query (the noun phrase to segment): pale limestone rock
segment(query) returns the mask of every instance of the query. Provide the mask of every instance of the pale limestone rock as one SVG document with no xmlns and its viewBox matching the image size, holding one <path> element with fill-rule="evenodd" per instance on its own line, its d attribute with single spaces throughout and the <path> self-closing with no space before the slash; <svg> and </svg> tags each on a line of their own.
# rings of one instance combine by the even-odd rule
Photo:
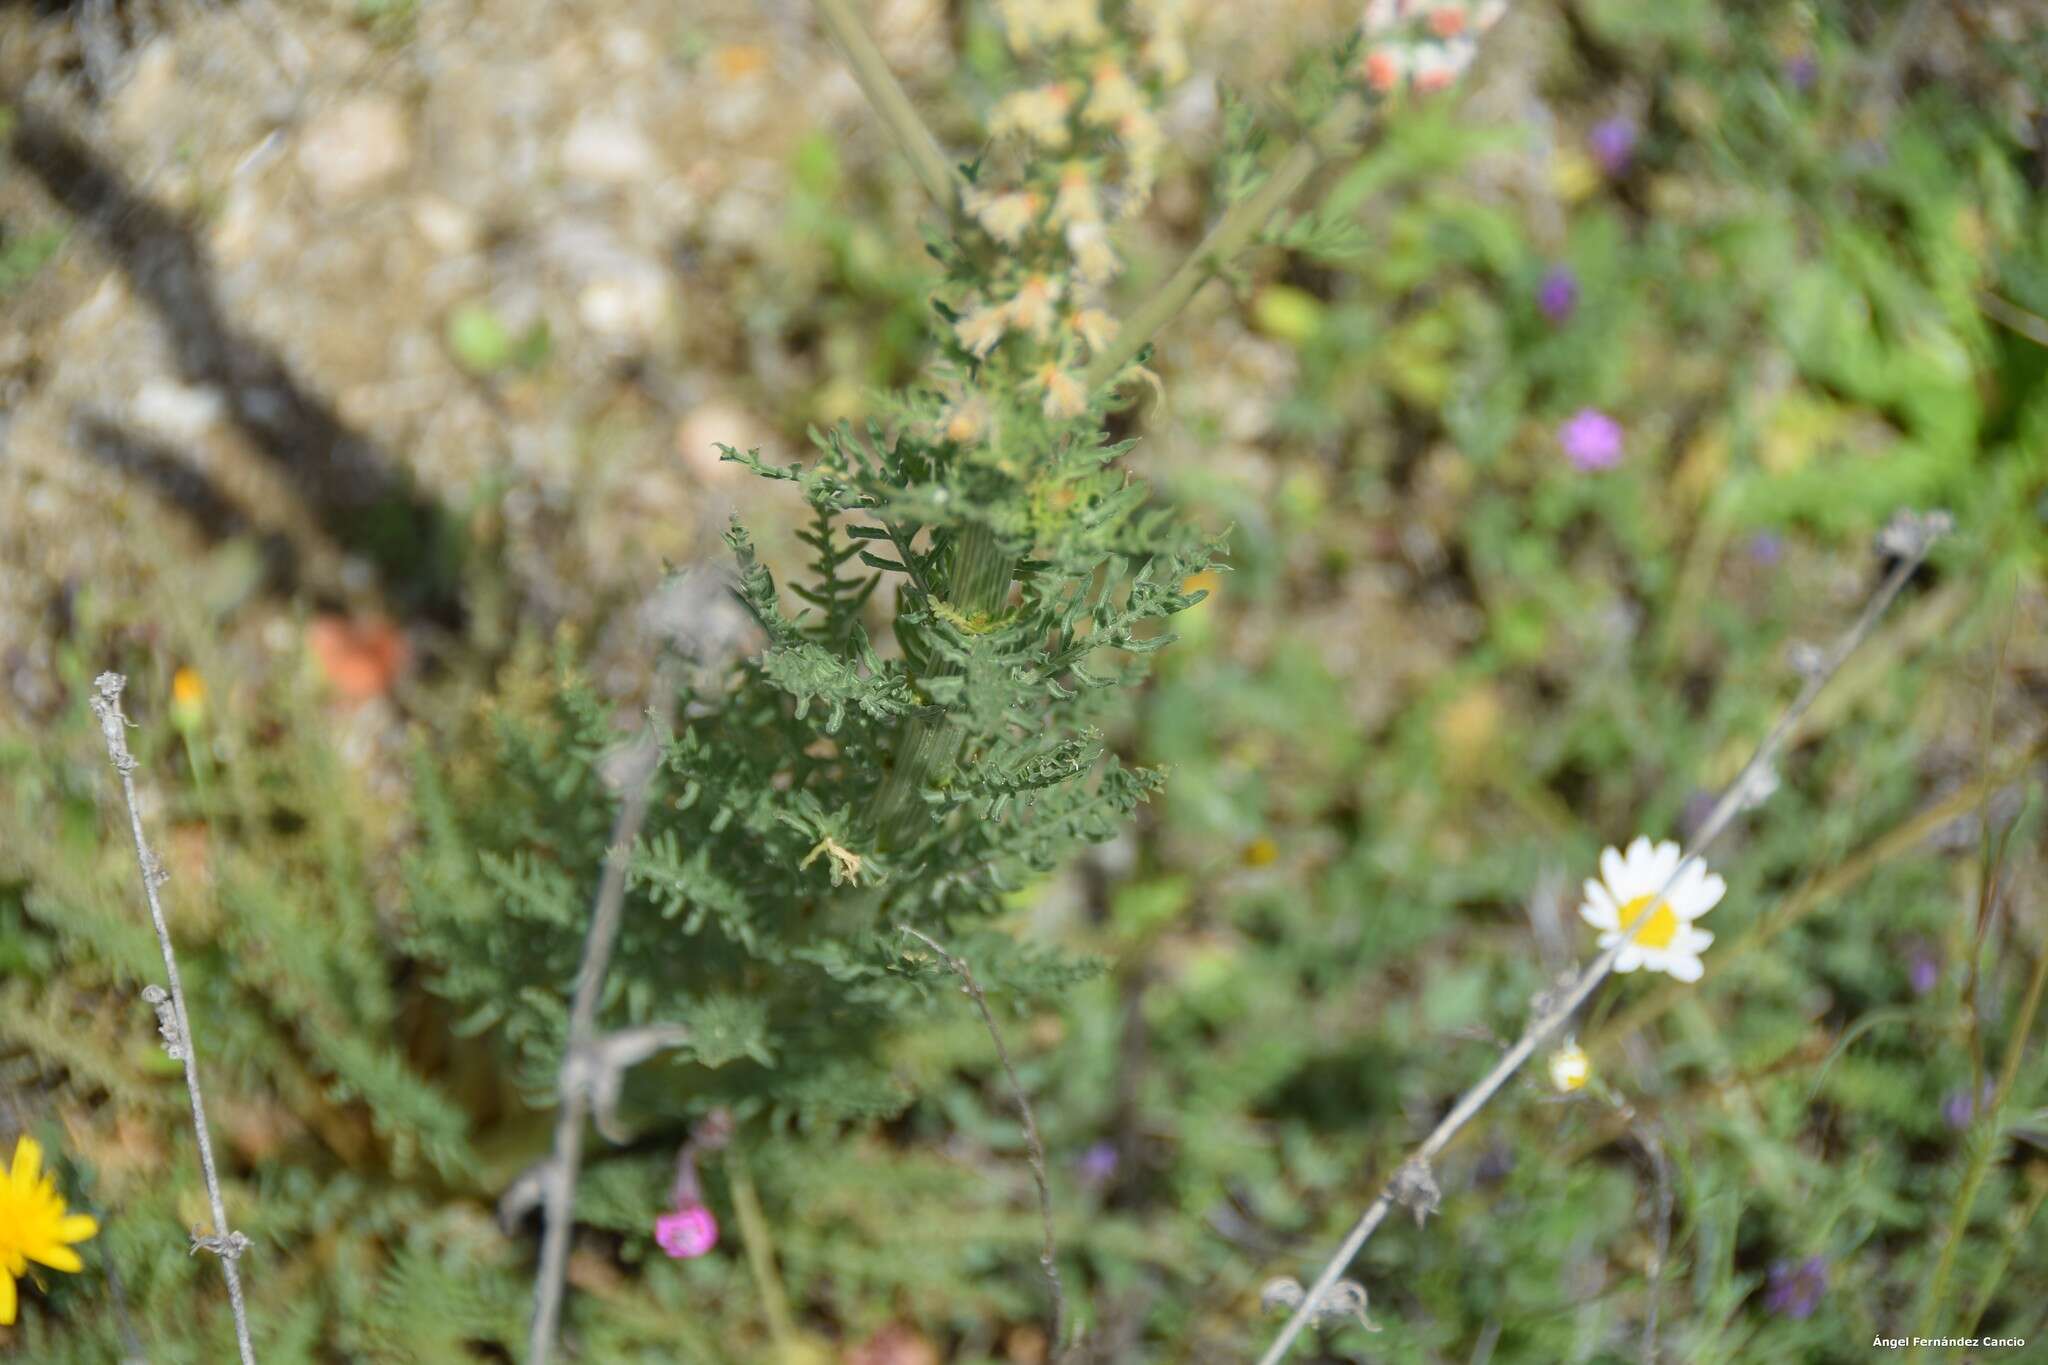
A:
<svg viewBox="0 0 2048 1365">
<path fill-rule="evenodd" d="M 560 164 L 563 172 L 573 178 L 600 184 L 625 184 L 652 178 L 658 170 L 658 153 L 639 128 L 629 121 L 602 114 L 586 112 L 571 126 L 562 143 Z"/>
<path fill-rule="evenodd" d="M 412 151 L 406 116 L 398 102 L 387 96 L 373 94 L 355 97 L 315 117 L 301 135 L 296 161 L 318 197 L 331 204 L 351 199 L 401 173 L 410 163 Z"/>
</svg>

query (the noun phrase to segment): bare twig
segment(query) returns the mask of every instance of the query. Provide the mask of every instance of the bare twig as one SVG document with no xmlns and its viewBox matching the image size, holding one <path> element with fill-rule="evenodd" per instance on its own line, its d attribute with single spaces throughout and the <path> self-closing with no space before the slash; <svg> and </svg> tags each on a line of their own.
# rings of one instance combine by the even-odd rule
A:
<svg viewBox="0 0 2048 1365">
<path fill-rule="evenodd" d="M 1260 1359 L 1258 1365 L 1277 1365 L 1307 1325 L 1324 1297 L 1398 1201 L 1415 1210 L 1419 1220 L 1430 1207 L 1428 1167 L 1467 1123 L 1478 1114 L 1543 1043 L 1561 1029 L 1612 971 L 1614 962 L 1651 917 L 1643 914 L 1626 926 L 1619 938 L 1558 995 L 1550 996 L 1519 1040 L 1481 1081 L 1468 1091 L 1390 1179 L 1347 1236 L 1301 1304 Z M 1654 905 L 1741 811 L 1755 804 L 1771 785 L 1768 779 L 1778 750 L 1843 662 L 1867 639 L 1880 617 L 1951 524 L 1945 513 L 1901 513 L 1880 534 L 1879 547 L 1898 560 L 1855 622 L 1828 651 L 1799 661 L 1803 686 L 1700 827 L 1690 848 L 1650 903 Z"/>
<path fill-rule="evenodd" d="M 622 795 L 576 979 L 566 1045 L 559 1080 L 559 1104 L 550 1158 L 542 1177 L 545 1186 L 543 1239 L 535 1285 L 535 1304 L 529 1339 L 529 1365 L 545 1365 L 556 1335 L 564 1289 L 564 1275 L 573 1225 L 572 1210 L 586 1108 L 599 1072 L 595 1023 L 604 980 L 620 927 L 629 860 L 648 809 L 650 783 L 662 757 L 657 725 L 651 718 L 615 770 Z"/>
<path fill-rule="evenodd" d="M 213 1233 L 193 1236 L 193 1249 L 207 1249 L 219 1257 L 229 1292 L 240 1358 L 244 1365 L 254 1365 L 255 1358 L 237 1262 L 249 1244 L 247 1238 L 229 1228 L 205 1113 L 194 1046 L 175 951 L 159 895 L 166 873 L 145 839 L 132 773 L 137 764 L 126 745 L 125 730 L 129 723 L 121 710 L 120 697 L 127 681 L 124 675 L 110 672 L 98 676 L 90 704 L 99 721 L 110 761 L 121 781 L 144 890 L 169 983 L 168 995 L 153 985 L 144 992 L 158 1010 L 159 1024 L 168 1054 L 182 1062 L 197 1143 L 213 1224 Z"/>
<path fill-rule="evenodd" d="M 1013 1066 L 1003 1038 L 983 992 L 966 961 L 952 953 L 929 936 L 907 925 L 898 925 L 900 931 L 915 938 L 933 950 L 962 981 L 964 989 L 978 1009 L 1011 1088 L 1026 1139 L 1029 1162 L 1037 1184 L 1043 1236 L 1040 1260 L 1049 1287 L 1052 1311 L 1052 1349 L 1057 1353 L 1065 1349 L 1067 1316 L 1064 1294 L 1057 1265 L 1052 1200 L 1044 1152 L 1029 1099 Z"/>
<path fill-rule="evenodd" d="M 959 205 L 965 184 L 919 116 L 864 25 L 845 0 L 816 0 L 817 10 L 846 55 L 855 76 L 869 102 L 897 140 L 927 193 L 940 207 L 950 213 Z"/>
</svg>

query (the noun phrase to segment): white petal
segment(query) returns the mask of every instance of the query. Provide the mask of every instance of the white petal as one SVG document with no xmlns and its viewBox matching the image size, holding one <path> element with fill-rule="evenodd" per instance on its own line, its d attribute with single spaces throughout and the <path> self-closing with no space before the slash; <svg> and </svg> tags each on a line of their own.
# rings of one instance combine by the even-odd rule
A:
<svg viewBox="0 0 2048 1365">
<path fill-rule="evenodd" d="M 1647 836 L 1639 835 L 1627 847 L 1626 858 L 1631 870 L 1641 874 L 1647 871 L 1649 862 L 1653 855 L 1653 847 Z"/>
<path fill-rule="evenodd" d="M 1645 950 L 1633 943 L 1625 945 L 1617 957 L 1612 969 L 1617 973 L 1631 973 L 1638 969 L 1645 961 Z"/>
<path fill-rule="evenodd" d="M 1597 945 L 1603 951 L 1613 945 L 1620 940 L 1621 934 L 1618 929 L 1605 931 L 1598 936 Z"/>
<path fill-rule="evenodd" d="M 1654 880 L 1653 890 L 1662 890 L 1678 869 L 1681 849 L 1674 841 L 1664 841 L 1657 844 L 1649 861 L 1650 873 Z"/>
<path fill-rule="evenodd" d="M 1700 959 L 1695 955 L 1683 953 L 1672 953 L 1665 969 L 1673 978 L 1683 982 L 1697 982 L 1703 974 L 1703 966 Z"/>
<path fill-rule="evenodd" d="M 1673 951 L 1696 954 L 1703 951 L 1713 943 L 1714 937 L 1713 933 L 1689 927 L 1684 928 L 1674 937 Z"/>
<path fill-rule="evenodd" d="M 1697 913 L 1704 913 L 1690 908 L 1697 900 L 1700 883 L 1704 875 L 1704 865 L 1697 859 L 1690 859 L 1685 863 L 1671 883 L 1666 899 L 1676 915 L 1682 919 L 1688 919 Z"/>
<path fill-rule="evenodd" d="M 1691 912 L 1692 916 L 1704 914 L 1718 904 L 1725 894 L 1727 888 L 1724 879 L 1714 874 L 1709 874 L 1703 880 L 1697 896 L 1698 909 Z"/>
<path fill-rule="evenodd" d="M 1600 856 L 1600 867 L 1605 884 L 1617 899 L 1625 899 L 1631 896 L 1632 879 L 1629 874 L 1629 866 L 1620 852 L 1610 846 Z"/>
<path fill-rule="evenodd" d="M 1584 921 L 1595 928 L 1610 929 L 1619 928 L 1618 907 L 1606 890 L 1599 882 L 1590 879 L 1585 882 L 1586 899 L 1578 911 Z"/>
</svg>

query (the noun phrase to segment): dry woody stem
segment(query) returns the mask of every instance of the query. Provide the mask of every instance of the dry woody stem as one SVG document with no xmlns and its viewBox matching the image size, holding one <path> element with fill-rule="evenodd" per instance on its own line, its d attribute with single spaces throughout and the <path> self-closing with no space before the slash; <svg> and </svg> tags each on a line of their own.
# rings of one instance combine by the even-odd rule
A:
<svg viewBox="0 0 2048 1365">
<path fill-rule="evenodd" d="M 1415 1209 L 1419 1220 L 1428 1207 L 1414 1192 L 1434 1188 L 1429 1165 L 1448 1146 L 1457 1133 L 1489 1103 L 1536 1050 L 1561 1029 L 1609 975 L 1616 959 L 1650 917 L 1645 914 L 1627 926 L 1621 937 L 1556 996 L 1552 996 L 1517 1041 L 1486 1076 L 1467 1092 L 1397 1171 L 1354 1226 L 1257 1365 L 1277 1365 L 1312 1319 L 1319 1303 L 1352 1262 L 1397 1201 Z M 1897 562 L 1854 623 L 1825 654 L 1805 660 L 1803 685 L 1710 813 L 1657 897 L 1666 894 L 1679 875 L 1713 843 L 1738 813 L 1757 803 L 1778 751 L 1844 661 L 1859 648 L 1950 522 L 1945 514 L 1900 514 L 1880 537 L 1880 548 L 1897 556 Z"/>
<path fill-rule="evenodd" d="M 205 1113 L 194 1044 L 174 948 L 158 891 L 167 877 L 145 837 L 132 773 L 137 764 L 126 744 L 125 731 L 129 724 L 119 705 L 126 677 L 112 672 L 98 676 L 90 703 L 99 722 L 111 764 L 120 777 L 143 886 L 169 985 L 168 995 L 153 985 L 143 993 L 156 1009 L 167 1053 L 182 1062 L 196 1140 L 213 1222 L 212 1233 L 192 1236 L 193 1248 L 211 1251 L 219 1258 L 229 1293 L 240 1360 L 246 1365 L 254 1365 L 255 1358 L 237 1260 L 249 1244 L 247 1238 L 229 1228 Z"/>
<path fill-rule="evenodd" d="M 571 1015 L 559 1082 L 559 1103 L 550 1158 L 544 1173 L 543 1238 L 535 1285 L 535 1303 L 529 1338 L 528 1365 L 545 1365 L 557 1334 L 573 1220 L 573 1196 L 580 1160 L 583 1124 L 591 1089 L 596 1017 L 604 980 L 620 929 L 629 859 L 647 812 L 650 783 L 662 757 L 656 726 L 650 719 L 619 768 L 622 801 L 615 822 L 575 984 Z"/>
<path fill-rule="evenodd" d="M 965 960 L 952 953 L 928 935 L 908 926 L 898 925 L 900 931 L 919 940 L 935 952 L 962 981 L 965 992 L 971 997 L 993 1042 L 1000 1063 L 1011 1088 L 1026 1139 L 1028 1158 L 1037 1186 L 1043 1233 L 1040 1261 L 1049 1287 L 1052 1313 L 1052 1346 L 1056 1353 L 1063 1349 L 1066 1331 L 1066 1306 L 1057 1264 L 1052 1202 L 1044 1151 L 1029 1100 L 1014 1067 L 984 993 Z"/>
</svg>

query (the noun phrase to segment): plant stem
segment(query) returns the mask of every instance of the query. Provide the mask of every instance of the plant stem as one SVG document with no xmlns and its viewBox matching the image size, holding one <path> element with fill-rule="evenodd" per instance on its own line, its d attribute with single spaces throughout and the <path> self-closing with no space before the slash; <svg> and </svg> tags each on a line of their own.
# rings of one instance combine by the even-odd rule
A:
<svg viewBox="0 0 2048 1365">
<path fill-rule="evenodd" d="M 194 1238 L 194 1244 L 218 1255 L 228 1290 L 242 1365 L 254 1365 L 255 1358 L 237 1262 L 248 1241 L 229 1227 L 203 1103 L 193 1039 L 174 948 L 158 892 L 167 875 L 146 842 L 132 774 L 136 764 L 126 745 L 125 732 L 128 722 L 119 705 L 126 676 L 110 672 L 98 676 L 90 703 L 100 723 L 110 762 L 120 776 L 143 886 L 169 984 L 167 1007 L 175 1036 L 164 1039 L 183 1064 L 196 1141 L 213 1222 L 213 1234 Z M 162 992 L 155 992 L 154 999 L 164 1001 Z"/>
<path fill-rule="evenodd" d="M 1113 380 L 1218 271 L 1235 258 L 1297 192 L 1319 166 L 1358 145 L 1351 132 L 1366 110 L 1362 99 L 1348 92 L 1325 117 L 1292 148 L 1258 189 L 1233 205 L 1166 281 L 1127 318 L 1120 321 L 1114 341 L 1091 362 L 1083 378 L 1084 387 L 1091 393 Z"/>
<path fill-rule="evenodd" d="M 963 738 L 959 725 L 942 715 L 914 718 L 903 725 L 894 762 L 877 798 L 875 818 L 879 842 L 884 849 L 897 846 L 914 833 L 923 810 L 922 792 L 930 781 L 952 766 Z M 967 618 L 990 617 L 1002 610 L 1016 564 L 988 527 L 971 523 L 960 532 L 952 548 L 948 593 L 952 607 Z M 948 676 L 955 670 L 943 665 L 933 671 L 935 676 Z"/>
<path fill-rule="evenodd" d="M 615 822 L 575 983 L 571 1015 L 558 1084 L 559 1104 L 547 1173 L 543 1209 L 543 1237 L 535 1286 L 535 1305 L 529 1333 L 529 1365 L 545 1365 L 557 1333 L 573 1219 L 573 1197 L 578 1171 L 596 1018 L 604 980 L 620 926 L 629 858 L 648 809 L 650 783 L 662 755 L 651 718 L 622 764 L 622 801 Z"/>
<path fill-rule="evenodd" d="M 1028 1158 L 1037 1186 L 1043 1236 L 1040 1262 L 1049 1287 L 1052 1319 L 1051 1348 L 1056 1359 L 1063 1353 L 1067 1329 L 1065 1299 L 1057 1264 L 1052 1201 L 1044 1150 L 1029 1100 L 1017 1074 L 984 993 L 965 960 L 953 954 L 928 935 L 906 925 L 898 925 L 900 931 L 917 939 L 933 950 L 962 981 L 964 992 L 971 997 L 993 1042 L 1000 1063 L 1011 1088 L 1026 1139 Z"/>
<path fill-rule="evenodd" d="M 1615 961 L 1650 918 L 1646 913 L 1630 923 L 1620 937 L 1542 1010 L 1499 1062 L 1465 1094 L 1386 1184 L 1352 1229 L 1258 1364 L 1277 1365 L 1313 1318 L 1320 1303 L 1397 1202 L 1409 1203 L 1420 1217 L 1430 1208 L 1414 1192 L 1434 1184 L 1428 1180 L 1429 1165 L 1469 1121 L 1477 1115 L 1546 1040 L 1561 1029 L 1611 972 Z M 1803 686 L 1704 821 L 1689 849 L 1650 903 L 1655 906 L 1677 878 L 1723 832 L 1736 813 L 1757 801 L 1757 779 L 1768 770 L 1788 735 L 1847 658 L 1868 638 L 1875 624 L 1925 558 L 1947 521 L 1939 514 L 1905 524 L 1913 531 L 1913 542 L 1848 631 L 1807 672 Z"/>
<path fill-rule="evenodd" d="M 786 1363 L 796 1359 L 797 1336 L 780 1278 L 775 1266 L 771 1236 L 743 1150 L 735 1143 L 726 1158 L 735 1210 L 751 1274 L 762 1299 L 763 1309 L 778 1358 Z"/>
<path fill-rule="evenodd" d="M 966 183 L 945 156 L 933 134 L 921 119 L 867 30 L 846 0 L 815 0 L 818 11 L 842 49 L 865 96 L 899 143 L 928 196 L 949 214 L 959 205 Z"/>
<path fill-rule="evenodd" d="M 2010 1232 L 2001 1247 L 1994 1269 L 1985 1275 L 1974 1307 L 1961 1334 L 1967 1336 L 1976 1336 L 1983 1317 L 2002 1282 L 2043 1203 L 2048 1201 L 2048 1180 L 2037 1184 L 2032 1195 L 2012 1225 Z"/>
<path fill-rule="evenodd" d="M 1976 1108 L 1975 1121 L 1980 1129 L 1950 1216 L 1950 1227 L 1926 1296 L 1915 1335 L 1921 1337 L 1934 1336 L 1934 1326 L 1977 1193 L 2001 1144 L 1998 1124 L 2006 1100 L 2015 1083 L 2029 1035 L 2048 983 L 2048 943 L 2037 949 L 2034 969 L 2024 1000 L 2009 1037 L 1996 1088 L 1989 1103 Z M 1914 1356 L 1917 1360 L 1923 1348 L 1915 1348 Z M 1972 1093 L 1973 1103 L 1982 1097 Z"/>
</svg>

